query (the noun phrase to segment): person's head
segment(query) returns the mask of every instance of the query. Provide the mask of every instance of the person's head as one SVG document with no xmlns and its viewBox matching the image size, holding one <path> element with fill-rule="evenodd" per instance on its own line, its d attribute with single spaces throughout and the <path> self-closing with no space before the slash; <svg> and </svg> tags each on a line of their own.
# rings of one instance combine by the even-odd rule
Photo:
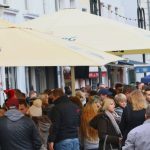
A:
<svg viewBox="0 0 150 150">
<path fill-rule="evenodd" d="M 44 94 L 48 94 L 48 103 L 51 104 L 52 104 L 53 98 L 53 90 L 55 89 L 46 89 L 44 92 Z"/>
<path fill-rule="evenodd" d="M 136 90 L 132 91 L 129 98 L 131 100 L 129 100 L 132 106 L 133 110 L 141 110 L 146 108 L 145 98 L 143 94 L 140 90 Z"/>
<path fill-rule="evenodd" d="M 58 98 L 64 96 L 64 93 L 62 89 L 61 88 L 57 88 L 53 90 L 53 101 L 57 100 Z"/>
<path fill-rule="evenodd" d="M 29 95 L 30 99 L 38 98 L 37 97 L 37 92 L 32 90 L 32 91 L 29 92 Z"/>
<path fill-rule="evenodd" d="M 91 90 L 89 96 L 92 96 L 97 95 L 97 91 L 93 90 Z"/>
<path fill-rule="evenodd" d="M 75 95 L 79 98 L 83 106 L 86 102 L 86 97 L 85 93 L 80 90 L 76 91 Z"/>
<path fill-rule="evenodd" d="M 102 102 L 99 96 L 97 95 L 93 95 L 95 96 L 89 96 L 88 101 L 88 103 L 92 103 L 90 104 L 95 103 L 96 105 L 98 110 L 99 108 L 100 110 L 102 103 Z"/>
<path fill-rule="evenodd" d="M 91 86 L 90 85 L 86 85 L 85 87 L 85 91 L 86 93 L 90 93 L 91 89 Z"/>
<path fill-rule="evenodd" d="M 149 104 L 146 109 L 145 117 L 146 119 L 150 119 L 150 104 Z"/>
<path fill-rule="evenodd" d="M 69 99 L 74 103 L 79 106 L 80 109 L 82 110 L 83 107 L 81 102 L 79 98 L 80 97 L 74 96 L 70 96 Z"/>
<path fill-rule="evenodd" d="M 98 92 L 98 94 L 102 100 L 103 100 L 108 97 L 112 95 L 112 94 L 109 90 L 109 89 L 104 88 L 102 89 Z"/>
<path fill-rule="evenodd" d="M 137 84 L 137 89 L 141 90 L 142 91 L 144 87 L 144 83 L 140 82 L 135 83 Z"/>
<path fill-rule="evenodd" d="M 5 94 L 6 92 L 7 98 L 7 99 L 5 103 L 6 107 L 9 109 L 13 108 L 18 109 L 19 105 L 19 102 L 15 94 L 15 90 L 14 89 L 10 89 L 8 90 L 4 90 Z"/>
<path fill-rule="evenodd" d="M 26 97 L 25 93 L 21 92 L 21 90 L 17 89 L 15 89 L 15 94 L 18 99 L 24 99 L 25 101 Z"/>
<path fill-rule="evenodd" d="M 129 99 L 130 93 L 136 89 L 135 86 L 131 85 L 124 85 L 123 88 L 123 94 L 125 94 L 127 98 L 128 101 Z"/>
<path fill-rule="evenodd" d="M 72 94 L 71 87 L 69 86 L 65 86 L 64 88 L 66 96 L 67 95 L 71 95 Z"/>
<path fill-rule="evenodd" d="M 115 103 L 113 99 L 107 98 L 103 100 L 102 105 L 102 110 L 104 111 L 108 111 L 112 113 L 113 112 L 114 112 L 115 107 Z"/>
<path fill-rule="evenodd" d="M 119 95 L 118 93 L 115 97 L 115 100 L 116 104 L 122 108 L 126 108 L 125 107 L 127 103 L 127 99 L 125 95 L 121 93 Z"/>
<path fill-rule="evenodd" d="M 49 102 L 48 101 L 48 94 L 44 93 L 42 93 L 38 95 L 38 98 L 42 100 L 42 105 L 43 107 L 47 106 Z"/>
<path fill-rule="evenodd" d="M 33 101 L 33 105 L 29 108 L 28 113 L 31 117 L 38 117 L 42 116 L 42 100 L 41 99 L 37 99 Z"/>
<path fill-rule="evenodd" d="M 19 101 L 19 111 L 23 113 L 24 114 L 26 114 L 28 110 L 28 106 L 25 100 L 21 100 L 23 101 Z"/>
<path fill-rule="evenodd" d="M 146 99 L 147 102 L 150 103 L 150 86 L 148 86 L 145 90 L 144 95 Z"/>
<path fill-rule="evenodd" d="M 103 88 L 107 88 L 108 87 L 104 84 L 102 84 L 98 83 L 97 85 L 97 89 L 99 89 L 99 90 Z"/>
<path fill-rule="evenodd" d="M 123 91 L 123 84 L 121 83 L 117 83 L 116 82 L 115 87 L 116 94 L 122 93 Z"/>
</svg>

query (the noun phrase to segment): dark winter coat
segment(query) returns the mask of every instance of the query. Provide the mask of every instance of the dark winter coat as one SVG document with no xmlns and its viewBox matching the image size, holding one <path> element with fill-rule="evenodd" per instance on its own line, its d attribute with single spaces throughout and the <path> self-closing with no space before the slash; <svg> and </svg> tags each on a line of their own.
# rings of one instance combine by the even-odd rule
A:
<svg viewBox="0 0 150 150">
<path fill-rule="evenodd" d="M 63 96 L 59 98 L 54 102 L 55 105 L 52 110 L 51 115 L 51 120 L 52 124 L 50 129 L 50 133 L 49 137 L 48 142 L 55 142 L 55 143 L 60 141 L 63 140 L 67 139 L 78 138 L 78 128 L 80 125 L 80 109 L 76 104 L 72 103 L 68 97 L 67 96 Z"/>
<path fill-rule="evenodd" d="M 15 109 L 14 109 L 7 111 L 5 114 L 5 116 L 0 118 L 0 144 L 1 150 L 40 150 L 41 144 L 40 136 L 36 127 L 33 121 L 29 118 L 24 116 L 22 113 Z"/>
<path fill-rule="evenodd" d="M 131 104 L 128 103 L 128 104 L 123 111 L 121 122 L 120 124 L 120 128 L 123 135 L 123 146 L 124 144 L 124 143 L 127 137 L 127 134 L 134 128 L 142 124 L 143 124 L 143 123 L 145 120 L 145 109 L 140 110 L 136 111 L 133 111 L 133 109 L 131 105 Z"/>
<path fill-rule="evenodd" d="M 104 145 L 104 142 L 107 134 L 107 140 L 105 149 L 108 150 L 112 149 L 109 147 L 112 146 L 112 148 L 119 148 L 119 139 L 120 135 L 117 135 L 116 131 L 107 115 L 104 113 L 100 114 L 99 114 L 90 121 L 90 126 L 98 130 L 99 140 L 100 138 L 99 145 L 99 149 L 102 150 Z"/>
</svg>

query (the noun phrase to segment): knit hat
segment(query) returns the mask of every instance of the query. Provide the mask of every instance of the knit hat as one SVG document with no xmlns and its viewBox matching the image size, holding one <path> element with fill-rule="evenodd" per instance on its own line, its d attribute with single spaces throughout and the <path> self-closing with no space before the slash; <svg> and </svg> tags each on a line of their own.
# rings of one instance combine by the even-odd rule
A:
<svg viewBox="0 0 150 150">
<path fill-rule="evenodd" d="M 37 99 L 33 101 L 33 105 L 29 108 L 29 114 L 33 117 L 37 117 L 42 116 L 42 103 L 41 99 Z"/>
<path fill-rule="evenodd" d="M 15 90 L 14 89 L 10 89 L 8 90 L 4 90 L 4 91 L 8 98 L 7 97 L 6 106 L 9 108 L 13 107 L 18 108 L 19 107 L 19 103 L 17 97 L 15 95 Z"/>
</svg>

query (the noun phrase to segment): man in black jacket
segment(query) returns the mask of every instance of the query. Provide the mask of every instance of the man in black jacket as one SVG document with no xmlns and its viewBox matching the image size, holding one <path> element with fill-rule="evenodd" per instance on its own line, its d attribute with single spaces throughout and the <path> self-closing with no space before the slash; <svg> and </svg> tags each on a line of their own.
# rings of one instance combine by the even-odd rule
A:
<svg viewBox="0 0 150 150">
<path fill-rule="evenodd" d="M 36 127 L 33 121 L 29 118 L 25 116 L 24 115 L 24 114 L 19 111 L 18 110 L 18 101 L 14 95 L 13 97 L 9 97 L 9 98 L 7 101 L 6 106 L 7 106 L 9 110 L 5 113 L 3 117 L 0 118 L 0 146 L 1 150 L 40 150 L 41 146 L 41 141 L 40 136 Z"/>
<path fill-rule="evenodd" d="M 49 148 L 50 150 L 54 150 L 54 146 L 55 148 L 55 150 L 79 150 L 78 130 L 78 128 L 80 125 L 80 108 L 75 104 L 71 102 L 67 96 L 65 96 L 62 90 L 63 89 L 55 89 L 53 92 L 54 99 L 54 103 L 55 105 L 52 110 L 51 115 L 52 126 L 51 127 L 49 136 L 48 140 Z"/>
</svg>

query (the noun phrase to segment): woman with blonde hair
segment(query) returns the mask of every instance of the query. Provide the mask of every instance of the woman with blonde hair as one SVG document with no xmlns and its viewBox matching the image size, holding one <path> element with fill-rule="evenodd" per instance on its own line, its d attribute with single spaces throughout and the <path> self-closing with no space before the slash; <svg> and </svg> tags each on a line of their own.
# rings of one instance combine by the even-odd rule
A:
<svg viewBox="0 0 150 150">
<path fill-rule="evenodd" d="M 81 141 L 83 141 L 83 146 L 84 150 L 98 150 L 99 141 L 98 134 L 97 130 L 93 129 L 89 124 L 90 120 L 98 114 L 98 109 L 100 108 L 98 108 L 96 103 L 97 103 L 98 100 L 99 102 L 99 97 L 97 97 L 91 96 L 88 101 L 86 105 L 83 109 L 81 117 L 81 125 L 80 129 L 81 133 Z"/>
<path fill-rule="evenodd" d="M 120 93 L 114 96 L 116 97 L 114 97 L 117 107 L 115 108 L 115 112 L 120 116 L 119 124 L 120 123 L 123 111 L 123 110 L 126 106 L 127 104 L 127 100 L 126 96 L 122 93 Z"/>
<path fill-rule="evenodd" d="M 48 101 L 48 94 L 44 93 L 42 93 L 38 95 L 38 98 L 41 99 L 42 103 L 42 112 L 44 115 L 48 115 L 49 112 L 51 108 Z"/>
<path fill-rule="evenodd" d="M 109 98 L 105 98 L 107 99 L 104 99 L 102 104 L 101 113 L 94 117 L 90 122 L 90 124 L 93 128 L 98 130 L 98 135 L 100 140 L 99 143 L 99 150 L 104 150 L 119 149 L 121 144 L 120 145 L 122 137 L 121 132 L 113 114 L 114 113 L 115 105 L 114 100 Z"/>
<path fill-rule="evenodd" d="M 127 135 L 129 132 L 129 131 L 138 126 L 142 124 L 143 124 L 143 123 L 145 119 L 146 102 L 144 97 L 141 91 L 139 90 L 135 90 L 130 93 L 129 101 L 127 105 L 123 111 L 122 117 L 121 121 L 120 126 L 123 136 L 123 146 L 124 144 L 124 143 L 127 137 Z"/>
</svg>

